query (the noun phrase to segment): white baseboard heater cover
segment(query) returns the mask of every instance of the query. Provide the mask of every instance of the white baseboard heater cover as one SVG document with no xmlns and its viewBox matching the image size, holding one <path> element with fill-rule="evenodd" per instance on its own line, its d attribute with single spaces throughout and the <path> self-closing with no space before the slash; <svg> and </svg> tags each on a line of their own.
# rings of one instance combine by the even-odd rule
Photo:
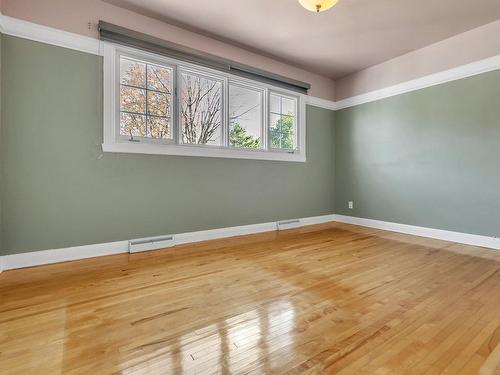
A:
<svg viewBox="0 0 500 375">
<path fill-rule="evenodd" d="M 166 248 L 175 246 L 175 242 L 173 234 L 168 236 L 156 237 L 131 240 L 128 242 L 129 248 L 129 253 L 134 253 L 152 250 Z"/>
<path fill-rule="evenodd" d="M 303 226 L 303 225 L 299 219 L 295 219 L 291 220 L 277 221 L 277 229 L 280 230 L 284 230 L 296 228 Z"/>
</svg>

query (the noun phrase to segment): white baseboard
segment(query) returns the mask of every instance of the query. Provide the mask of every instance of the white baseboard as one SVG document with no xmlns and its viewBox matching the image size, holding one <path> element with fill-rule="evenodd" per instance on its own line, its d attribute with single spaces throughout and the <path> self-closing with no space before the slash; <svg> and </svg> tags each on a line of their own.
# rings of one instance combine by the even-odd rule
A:
<svg viewBox="0 0 500 375">
<path fill-rule="evenodd" d="M 276 230 L 276 222 L 269 222 L 267 223 L 263 223 L 232 227 L 201 231 L 184 233 L 175 235 L 176 244 L 183 244 L 203 241 L 224 238 L 245 235 L 267 232 Z"/>
<path fill-rule="evenodd" d="M 409 225 L 362 218 L 340 215 L 332 215 L 334 221 L 350 224 L 379 229 L 418 236 L 442 240 L 469 245 L 483 247 L 498 250 L 500 250 L 500 239 L 498 238 L 464 233 L 437 229 Z"/>
<path fill-rule="evenodd" d="M 8 255 L 0 257 L 0 270 L 9 270 L 62 262 L 116 254 L 129 252 L 128 245 L 128 240 L 114 242 L 88 245 L 56 249 L 31 252 Z M 273 231 L 277 229 L 276 221 L 275 222 L 263 223 L 239 226 L 177 234 L 174 235 L 176 245 L 217 239 Z M 303 225 L 309 225 L 329 222 L 333 220 L 333 215 L 319 216 L 299 219 Z"/>
<path fill-rule="evenodd" d="M 1 256 L 2 270 L 8 270 L 35 266 L 83 259 L 111 255 L 128 252 L 128 241 L 119 241 L 115 242 L 87 245 L 63 248 L 30 252 Z"/>
<path fill-rule="evenodd" d="M 493 249 L 500 250 L 500 239 L 498 238 L 436 229 L 362 218 L 332 214 L 299 219 L 302 226 L 325 223 L 333 221 L 407 234 Z M 128 240 L 114 242 L 88 245 L 15 254 L 0 257 L 0 270 L 9 270 L 62 262 L 116 254 L 128 252 Z M 174 235 L 176 245 L 216 239 L 274 231 L 277 229 L 277 222 L 263 223 L 184 233 Z"/>
</svg>

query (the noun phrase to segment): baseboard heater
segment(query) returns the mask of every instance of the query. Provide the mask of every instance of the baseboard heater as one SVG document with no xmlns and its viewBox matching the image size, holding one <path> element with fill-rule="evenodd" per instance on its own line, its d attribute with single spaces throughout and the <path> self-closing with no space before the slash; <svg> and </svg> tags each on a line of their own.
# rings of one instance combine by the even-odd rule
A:
<svg viewBox="0 0 500 375">
<path fill-rule="evenodd" d="M 301 227 L 302 225 L 301 221 L 299 219 L 295 219 L 291 220 L 277 221 L 277 229 L 280 230 L 284 230 L 296 228 Z"/>
<path fill-rule="evenodd" d="M 175 240 L 173 234 L 168 236 L 155 237 L 132 240 L 129 240 L 128 245 L 129 249 L 129 253 L 134 253 L 152 250 L 166 248 L 175 246 Z"/>
</svg>

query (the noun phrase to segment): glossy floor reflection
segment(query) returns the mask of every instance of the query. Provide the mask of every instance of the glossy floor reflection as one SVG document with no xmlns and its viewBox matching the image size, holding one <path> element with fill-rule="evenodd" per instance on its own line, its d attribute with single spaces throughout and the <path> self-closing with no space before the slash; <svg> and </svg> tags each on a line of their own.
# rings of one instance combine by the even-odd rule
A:
<svg viewBox="0 0 500 375">
<path fill-rule="evenodd" d="M 493 373 L 499 363 L 500 319 L 500 253 L 485 249 L 334 223 L 285 232 L 269 233 L 183 246 L 166 250 L 133 255 L 121 255 L 6 272 L 0 275 L 0 374 L 282 374 L 434 374 L 443 373 L 458 374 Z"/>
</svg>

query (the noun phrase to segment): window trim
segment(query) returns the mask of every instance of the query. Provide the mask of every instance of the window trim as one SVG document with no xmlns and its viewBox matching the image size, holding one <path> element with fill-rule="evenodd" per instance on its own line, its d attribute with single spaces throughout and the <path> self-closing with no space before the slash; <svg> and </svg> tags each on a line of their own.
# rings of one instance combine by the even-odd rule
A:
<svg viewBox="0 0 500 375">
<path fill-rule="evenodd" d="M 306 95 L 287 90 L 281 88 L 222 72 L 131 48 L 117 45 L 106 41 L 103 45 L 104 59 L 103 84 L 103 152 L 206 157 L 248 159 L 300 162 L 306 162 Z M 172 68 L 176 79 L 172 82 L 173 92 L 171 114 L 171 121 L 173 140 L 167 139 L 147 139 L 141 138 L 140 142 L 131 142 L 120 137 L 119 131 L 120 95 L 119 91 L 120 75 L 120 58 L 122 56 L 154 64 L 162 65 Z M 180 107 L 181 103 L 179 81 L 182 70 L 222 81 L 222 146 L 191 144 L 185 144 L 181 143 Z M 229 146 L 229 84 L 255 89 L 263 91 L 262 126 L 262 149 L 250 149 L 233 147 Z M 297 147 L 294 152 L 270 148 L 269 103 L 270 92 L 297 99 L 296 114 L 296 137 Z"/>
</svg>

